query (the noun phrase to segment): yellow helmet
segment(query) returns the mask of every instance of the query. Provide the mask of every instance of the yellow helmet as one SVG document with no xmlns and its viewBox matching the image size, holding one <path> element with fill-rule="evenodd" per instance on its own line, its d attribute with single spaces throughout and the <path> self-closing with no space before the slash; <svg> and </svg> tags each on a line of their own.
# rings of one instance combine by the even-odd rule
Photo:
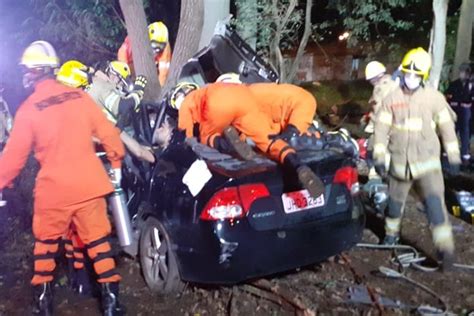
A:
<svg viewBox="0 0 474 316">
<path fill-rule="evenodd" d="M 84 87 L 89 84 L 88 67 L 80 62 L 76 60 L 69 60 L 62 65 L 59 70 L 56 77 L 58 81 L 66 85 L 76 88 Z"/>
<path fill-rule="evenodd" d="M 199 88 L 199 87 L 200 86 L 195 83 L 191 82 L 179 82 L 173 90 L 170 96 L 170 105 L 173 109 L 178 110 L 179 110 L 181 104 L 178 104 L 178 96 L 183 93 L 185 97 L 187 95 L 191 92 Z"/>
<path fill-rule="evenodd" d="M 372 61 L 367 64 L 367 65 L 365 69 L 365 74 L 366 80 L 370 81 L 371 80 L 378 77 L 386 72 L 386 67 L 381 63 L 377 61 Z"/>
<path fill-rule="evenodd" d="M 131 84 L 131 72 L 130 68 L 127 63 L 119 61 L 112 61 L 108 63 L 106 70 L 107 75 L 112 79 L 117 86 L 118 89 L 124 93 L 127 93 L 130 88 Z"/>
<path fill-rule="evenodd" d="M 25 50 L 21 58 L 20 65 L 21 65 L 29 69 L 50 67 L 51 68 L 59 68 L 59 58 L 58 58 L 55 50 L 51 44 L 45 41 L 40 41 L 32 42 Z"/>
<path fill-rule="evenodd" d="M 240 75 L 236 73 L 225 73 L 221 75 L 216 79 L 216 82 L 231 83 L 236 83 L 241 84 L 242 82 L 240 79 Z"/>
<path fill-rule="evenodd" d="M 423 80 L 427 80 L 431 66 L 431 58 L 430 54 L 420 47 L 408 51 L 404 57 L 401 64 L 401 71 L 405 73 L 411 73 L 422 76 Z"/>
<path fill-rule="evenodd" d="M 151 42 L 166 43 L 167 43 L 169 39 L 168 30 L 166 26 L 163 22 L 159 21 L 160 22 L 156 22 L 152 23 L 148 26 L 149 38 Z"/>
</svg>

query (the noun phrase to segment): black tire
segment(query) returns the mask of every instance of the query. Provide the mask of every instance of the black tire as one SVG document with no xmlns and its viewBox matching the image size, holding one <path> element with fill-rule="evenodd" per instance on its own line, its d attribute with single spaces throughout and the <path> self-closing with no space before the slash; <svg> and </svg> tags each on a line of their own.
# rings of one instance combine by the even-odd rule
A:
<svg viewBox="0 0 474 316">
<path fill-rule="evenodd" d="M 139 249 L 141 269 L 144 279 L 147 285 L 151 291 L 157 294 L 163 295 L 179 293 L 184 288 L 184 284 L 180 278 L 176 257 L 171 247 L 170 238 L 163 225 L 155 217 L 150 217 L 146 220 L 140 235 L 140 251 Z"/>
</svg>

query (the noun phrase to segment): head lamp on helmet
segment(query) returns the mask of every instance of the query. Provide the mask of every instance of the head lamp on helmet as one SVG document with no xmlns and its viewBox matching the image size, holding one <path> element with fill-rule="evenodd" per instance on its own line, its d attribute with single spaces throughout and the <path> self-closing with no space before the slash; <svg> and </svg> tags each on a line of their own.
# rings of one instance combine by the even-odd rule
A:
<svg viewBox="0 0 474 316">
<path fill-rule="evenodd" d="M 199 88 L 199 87 L 196 83 L 188 82 L 181 82 L 174 88 L 170 96 L 170 107 L 176 110 L 179 110 L 184 99 L 188 94 L 195 90 Z"/>
</svg>

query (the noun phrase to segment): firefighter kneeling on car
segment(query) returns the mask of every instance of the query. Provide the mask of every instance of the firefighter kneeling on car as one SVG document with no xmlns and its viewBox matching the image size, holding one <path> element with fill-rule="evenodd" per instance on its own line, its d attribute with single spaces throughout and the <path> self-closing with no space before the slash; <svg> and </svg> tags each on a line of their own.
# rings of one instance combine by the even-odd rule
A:
<svg viewBox="0 0 474 316">
<path fill-rule="evenodd" d="M 280 138 L 269 139 L 272 134 L 272 124 L 269 117 L 259 110 L 258 102 L 248 86 L 242 85 L 237 74 L 223 74 L 216 82 L 199 89 L 194 84 L 194 89 L 187 89 L 187 97 L 183 93 L 179 93 L 179 99 L 173 102 L 172 95 L 172 106 L 179 110 L 178 128 L 185 131 L 187 137 L 194 137 L 194 125 L 199 125 L 199 136 L 201 143 L 213 147 L 222 152 L 232 154 L 244 160 L 250 160 L 257 156 L 252 148 L 245 142 L 241 140 L 240 136 L 250 138 L 260 150 L 274 160 L 283 164 L 296 173 L 301 184 L 314 198 L 324 193 L 324 184 L 311 170 L 307 165 L 301 163 L 295 151 L 287 142 Z M 193 83 L 187 85 L 193 88 Z"/>
<path fill-rule="evenodd" d="M 387 172 L 385 168 L 385 155 L 388 151 L 391 157 L 390 166 L 388 171 L 389 185 L 389 198 L 388 213 L 385 220 L 386 236 L 383 243 L 391 245 L 398 242 L 402 217 L 407 196 L 412 185 L 418 190 L 426 209 L 432 232 L 433 241 L 445 270 L 450 268 L 454 258 L 454 244 L 452 230 L 448 217 L 444 199 L 444 183 L 440 159 L 441 153 L 439 137 L 441 137 L 444 151 L 447 153 L 452 173 L 459 173 L 460 161 L 460 154 L 453 121 L 444 96 L 437 90 L 424 86 L 423 82 L 427 79 L 431 65 L 431 57 L 423 48 L 416 48 L 408 52 L 402 61 L 401 68 L 403 75 L 401 87 L 392 92 L 383 100 L 381 108 L 375 120 L 374 151 L 375 168 L 382 177 L 387 177 Z"/>
<path fill-rule="evenodd" d="M 41 166 L 36 180 L 33 219 L 33 233 L 35 238 L 34 255 L 34 274 L 31 282 L 35 289 L 35 299 L 34 314 L 51 315 L 53 306 L 52 284 L 54 271 L 56 266 L 55 259 L 61 238 L 67 233 L 72 223 L 76 226 L 79 235 L 85 244 L 102 288 L 102 310 L 105 315 L 116 315 L 123 311 L 118 302 L 118 285 L 121 278 L 115 269 L 115 263 L 108 238 L 112 228 L 107 217 L 105 196 L 114 190 L 110 180 L 101 162 L 95 154 L 92 137 L 98 138 L 104 146 L 109 160 L 114 168 L 119 168 L 124 154 L 124 148 L 120 140 L 119 131 L 106 118 L 91 98 L 80 90 L 67 87 L 57 82 L 54 77 L 54 70 L 59 67 L 59 61 L 53 47 L 46 41 L 35 41 L 24 51 L 20 64 L 24 67 L 23 83 L 32 93 L 20 107 L 9 139 L 0 160 L 0 190 L 13 181 L 24 165 L 32 148 Z"/>
</svg>

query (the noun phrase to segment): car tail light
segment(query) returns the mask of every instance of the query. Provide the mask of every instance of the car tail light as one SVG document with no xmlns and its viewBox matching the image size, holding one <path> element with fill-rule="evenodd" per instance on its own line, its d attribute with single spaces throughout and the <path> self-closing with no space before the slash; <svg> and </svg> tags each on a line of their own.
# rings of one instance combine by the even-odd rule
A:
<svg viewBox="0 0 474 316">
<path fill-rule="evenodd" d="M 217 220 L 241 218 L 245 216 L 248 212 L 252 203 L 259 198 L 269 196 L 269 192 L 265 185 L 257 183 L 255 184 L 242 185 L 237 187 L 224 188 L 215 193 L 206 205 L 200 216 L 201 220 Z"/>
<path fill-rule="evenodd" d="M 339 169 L 338 169 L 335 174 L 333 182 L 335 183 L 344 184 L 349 191 L 353 194 L 357 193 L 359 191 L 358 174 L 356 169 L 352 167 L 344 167 Z"/>
</svg>

